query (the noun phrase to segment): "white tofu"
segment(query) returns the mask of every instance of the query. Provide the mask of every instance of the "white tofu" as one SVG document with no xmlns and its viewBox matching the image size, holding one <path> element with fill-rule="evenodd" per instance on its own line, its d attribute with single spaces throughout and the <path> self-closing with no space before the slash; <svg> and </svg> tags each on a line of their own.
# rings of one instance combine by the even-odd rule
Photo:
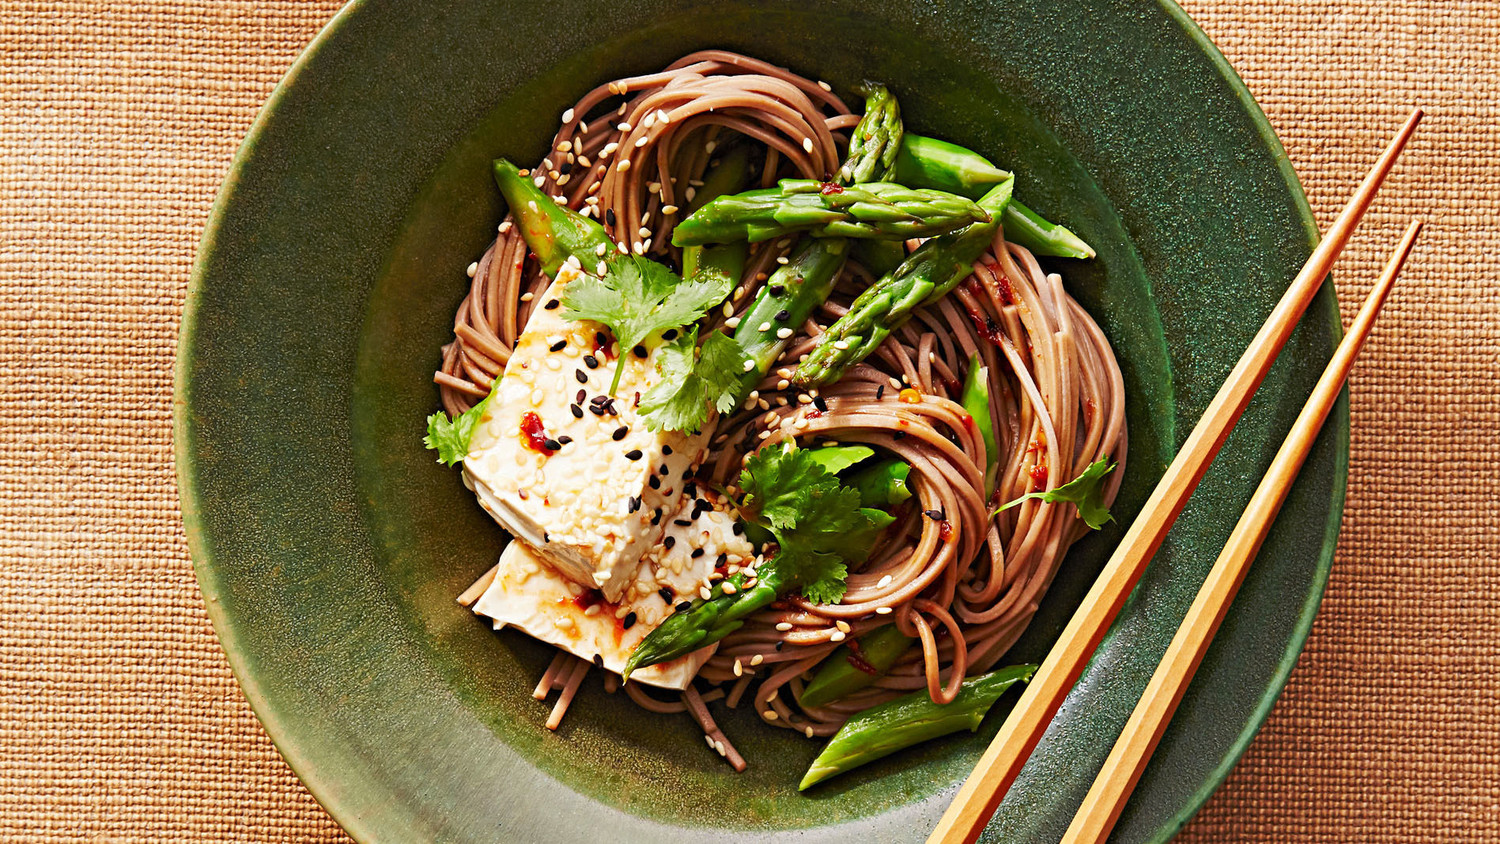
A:
<svg viewBox="0 0 1500 844">
<path fill-rule="evenodd" d="M 691 498 L 668 526 L 663 540 L 648 551 L 618 603 L 604 602 L 598 593 L 562 578 L 520 540 L 507 545 L 496 568 L 467 592 L 482 591 L 471 609 L 494 620 L 496 628 L 511 626 L 613 672 L 621 672 L 628 657 L 643 638 L 673 612 L 673 602 L 696 596 L 717 564 L 734 565 L 747 561 L 754 551 L 748 542 L 734 531 L 734 522 L 721 500 L 715 509 L 705 510 Z M 670 662 L 638 669 L 631 677 L 645 683 L 669 689 L 684 689 L 717 646 L 712 645 Z M 659 590 L 669 589 L 670 599 Z M 698 518 L 687 518 L 697 509 Z"/>
<path fill-rule="evenodd" d="M 610 602 L 618 601 L 634 576 L 642 555 L 661 537 L 666 514 L 677 506 L 684 480 L 698 465 L 710 431 L 691 436 L 676 432 L 650 432 L 637 416 L 635 404 L 659 380 L 651 348 L 644 359 L 625 349 L 625 369 L 613 400 L 607 401 L 616 363 L 599 344 L 600 324 L 564 319 L 554 302 L 581 273 L 566 265 L 531 317 L 507 365 L 494 400 L 476 428 L 463 468 L 484 509 L 570 581 L 601 590 Z M 531 441 L 526 429 L 529 416 L 539 427 L 538 437 L 560 445 L 559 451 Z"/>
</svg>

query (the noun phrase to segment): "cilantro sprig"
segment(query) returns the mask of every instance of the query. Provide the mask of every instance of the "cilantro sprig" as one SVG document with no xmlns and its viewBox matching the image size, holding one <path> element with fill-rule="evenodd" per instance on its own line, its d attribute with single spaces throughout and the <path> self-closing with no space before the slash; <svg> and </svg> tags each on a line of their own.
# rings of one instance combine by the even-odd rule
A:
<svg viewBox="0 0 1500 844">
<path fill-rule="evenodd" d="M 727 296 L 734 283 L 732 279 L 716 274 L 700 274 L 686 281 L 665 266 L 642 256 L 618 256 L 608 261 L 603 277 L 583 275 L 568 284 L 561 297 L 564 315 L 570 318 L 592 320 L 607 326 L 619 344 L 621 352 L 610 391 L 612 395 L 618 387 L 628 351 L 653 334 L 682 328 L 695 322 Z"/>
<path fill-rule="evenodd" d="M 423 438 L 426 448 L 438 451 L 438 461 L 449 466 L 457 465 L 467 457 L 473 434 L 498 390 L 500 380 L 497 376 L 489 395 L 465 412 L 452 419 L 442 410 L 427 417 L 427 435 Z"/>
<path fill-rule="evenodd" d="M 798 584 L 804 597 L 815 603 L 838 603 L 845 594 L 850 535 L 860 533 L 873 537 L 875 528 L 883 525 L 862 507 L 858 490 L 844 485 L 807 451 L 788 445 L 782 448 L 763 449 L 750 457 L 739 477 L 739 485 L 745 492 L 739 504 L 740 517 L 772 532 L 780 549 L 773 562 L 784 581 Z"/>
<path fill-rule="evenodd" d="M 1052 490 L 1031 492 L 1003 505 L 992 512 L 990 516 L 1034 498 L 1053 503 L 1064 502 L 1075 504 L 1080 517 L 1092 529 L 1099 529 L 1114 518 L 1103 503 L 1103 478 L 1117 465 L 1106 460 L 1099 460 L 1089 465 L 1078 477 Z"/>
<path fill-rule="evenodd" d="M 643 419 L 651 430 L 673 430 L 695 434 L 706 424 L 711 410 L 727 414 L 734 406 L 744 352 L 739 343 L 730 336 L 718 331 L 711 332 L 700 348 L 697 343 L 698 331 L 694 326 L 657 350 L 655 361 L 661 380 L 642 397 L 640 408 Z"/>
</svg>

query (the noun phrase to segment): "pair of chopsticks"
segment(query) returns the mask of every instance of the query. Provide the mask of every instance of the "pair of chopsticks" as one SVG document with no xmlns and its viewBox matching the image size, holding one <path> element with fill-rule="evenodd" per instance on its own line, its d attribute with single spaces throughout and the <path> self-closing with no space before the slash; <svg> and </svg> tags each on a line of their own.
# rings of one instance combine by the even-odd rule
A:
<svg viewBox="0 0 1500 844">
<path fill-rule="evenodd" d="M 975 841 L 1019 772 L 1258 387 L 1366 211 L 1423 115 L 1417 108 L 1389 144 L 1282 297 L 1204 413 L 1002 727 L 928 839 L 928 844 Z M 1413 220 L 1335 353 L 1200 590 L 1138 704 L 1063 839 L 1068 844 L 1103 841 L 1112 828 L 1189 683 L 1337 397 L 1421 228 L 1421 220 Z"/>
</svg>

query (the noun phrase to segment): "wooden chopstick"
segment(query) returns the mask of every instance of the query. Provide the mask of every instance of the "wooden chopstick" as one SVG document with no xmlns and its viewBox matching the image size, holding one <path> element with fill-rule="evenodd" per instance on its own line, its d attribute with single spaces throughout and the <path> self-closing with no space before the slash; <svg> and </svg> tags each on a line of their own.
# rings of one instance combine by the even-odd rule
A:
<svg viewBox="0 0 1500 844">
<path fill-rule="evenodd" d="M 1130 718 L 1062 840 L 1063 844 L 1101 843 L 1110 832 L 1177 707 L 1289 491 L 1329 413 L 1422 227 L 1421 220 L 1413 220 L 1329 363 L 1204 582 Z"/>
<path fill-rule="evenodd" d="M 1416 108 L 1374 165 L 1267 319 L 1191 433 L 999 731 L 929 837 L 928 843 L 975 841 L 1030 754 L 1206 470 L 1263 379 L 1421 119 L 1422 111 Z"/>
</svg>

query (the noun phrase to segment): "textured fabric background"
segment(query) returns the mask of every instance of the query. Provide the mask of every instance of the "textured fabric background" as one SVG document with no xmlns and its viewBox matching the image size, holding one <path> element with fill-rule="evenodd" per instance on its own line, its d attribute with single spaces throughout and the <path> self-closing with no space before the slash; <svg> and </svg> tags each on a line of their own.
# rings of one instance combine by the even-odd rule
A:
<svg viewBox="0 0 1500 844">
<path fill-rule="evenodd" d="M 0 2 L 0 518 L 0 839 L 11 841 L 149 840 L 321 841 L 343 837 L 277 755 L 237 689 L 204 614 L 182 536 L 172 469 L 170 388 L 176 332 L 190 265 L 210 204 L 238 144 L 267 94 L 338 4 L 287 0 Z M 1430 225 L 1353 379 L 1353 467 L 1338 563 L 1308 648 L 1267 728 L 1183 838 L 1187 841 L 1500 841 L 1500 492 L 1500 303 L 1494 259 L 1500 248 L 1500 0 L 1462 3 L 1415 0 L 1251 3 L 1192 0 L 1187 6 L 1246 79 L 1278 130 L 1324 224 L 1412 103 L 1426 105 L 1429 116 L 1338 271 L 1345 306 L 1356 303 L 1409 214 L 1426 214 Z"/>
</svg>

